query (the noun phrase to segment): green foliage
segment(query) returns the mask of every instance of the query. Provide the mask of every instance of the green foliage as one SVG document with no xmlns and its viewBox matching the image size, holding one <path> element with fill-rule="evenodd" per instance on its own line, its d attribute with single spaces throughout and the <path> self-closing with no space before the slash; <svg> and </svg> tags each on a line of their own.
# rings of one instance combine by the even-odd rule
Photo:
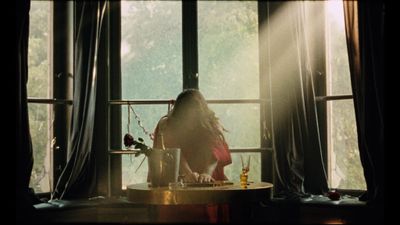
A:
<svg viewBox="0 0 400 225">
<path fill-rule="evenodd" d="M 122 82 L 123 98 L 136 99 L 173 99 L 182 89 L 182 40 L 181 36 L 182 26 L 180 12 L 180 2 L 147 2 L 131 1 L 122 3 L 123 10 L 122 25 Z"/>
<path fill-rule="evenodd" d="M 123 3 L 122 16 L 122 78 L 123 98 L 136 99 L 175 99 L 182 89 L 182 43 L 181 6 L 180 2 L 131 2 Z M 259 98 L 258 80 L 257 19 L 257 13 L 256 2 L 205 2 L 199 1 L 199 39 L 200 89 L 207 98 Z M 260 147 L 259 106 L 247 105 L 210 105 L 225 126 L 230 132 L 226 134 L 230 147 Z M 159 119 L 167 113 L 166 106 L 155 107 L 145 106 L 134 106 L 147 129 L 153 130 Z M 123 185 L 133 182 L 143 182 L 147 176 L 147 167 L 143 165 L 136 175 L 133 171 L 138 159 L 127 157 L 123 157 Z M 134 120 L 131 130 L 134 136 L 145 136 Z M 259 169 L 254 169 L 252 175 L 256 180 L 260 180 L 260 164 L 254 163 Z M 127 114 L 123 111 L 123 134 L 126 130 Z M 239 168 L 240 164 L 234 163 L 231 167 Z M 124 46 L 129 46 L 129 50 L 124 50 Z M 145 137 L 146 142 L 152 141 Z"/>
<path fill-rule="evenodd" d="M 331 131 L 332 153 L 335 154 L 335 162 L 336 170 L 330 173 L 335 173 L 341 178 L 337 188 L 348 189 L 357 189 L 366 190 L 365 180 L 360 160 L 355 119 L 354 105 L 352 100 L 341 100 L 331 103 Z M 330 16 L 328 19 L 330 32 L 330 64 L 331 72 L 330 76 L 331 82 L 328 82 L 330 95 L 352 95 L 349 66 L 348 60 L 343 17 Z"/>
<path fill-rule="evenodd" d="M 29 37 L 28 60 L 28 83 L 27 87 L 28 91 L 28 97 L 36 97 L 47 98 L 49 95 L 49 89 L 51 86 L 49 83 L 49 63 L 48 59 L 49 39 L 49 23 L 48 19 L 49 13 L 49 2 L 42 2 L 34 1 L 31 3 L 30 16 L 30 30 Z M 29 109 L 29 123 L 33 148 L 33 153 L 34 163 L 31 176 L 30 186 L 34 188 L 35 192 L 43 192 L 50 191 L 49 182 L 49 177 L 50 159 L 48 154 L 50 153 L 49 128 L 48 121 L 49 117 L 48 111 L 52 106 L 31 103 L 28 105 Z"/>
<path fill-rule="evenodd" d="M 200 88 L 203 92 L 206 98 L 228 99 L 237 98 L 259 98 L 258 45 L 258 37 L 257 6 L 256 2 L 209 2 L 206 1 L 198 3 L 198 7 L 199 65 Z M 221 89 L 221 84 L 223 84 L 223 92 Z"/>
<path fill-rule="evenodd" d="M 49 88 L 49 70 L 48 72 L 49 64 L 48 57 L 49 41 L 48 37 L 49 33 L 49 23 L 48 19 L 49 15 L 49 2 L 32 2 L 30 12 L 30 26 L 28 54 L 29 54 L 28 61 L 29 70 L 28 71 L 28 97 L 47 97 Z"/>
<path fill-rule="evenodd" d="M 182 44 L 181 1 L 123 1 L 122 6 L 122 51 L 121 55 L 122 69 L 122 97 L 126 99 L 174 99 L 182 89 Z M 259 98 L 258 34 L 257 3 L 253 1 L 198 1 L 198 27 L 200 89 L 207 99 Z M 29 97 L 49 97 L 49 64 L 48 55 L 49 39 L 49 2 L 32 1 L 30 13 L 29 66 L 28 93 Z M 355 188 L 366 189 L 359 158 L 353 106 L 346 104 L 336 104 L 333 110 L 333 121 L 334 126 L 332 132 L 337 165 L 345 175 L 340 184 L 339 188 Z M 229 132 L 225 134 L 230 147 L 260 147 L 260 129 L 259 106 L 252 104 L 242 105 L 210 105 Z M 29 104 L 30 127 L 33 144 L 35 161 L 30 185 L 38 192 L 49 191 L 48 185 L 43 184 L 49 179 L 48 162 L 49 147 L 48 130 L 49 106 Z M 332 74 L 333 94 L 351 94 L 348 72 L 347 56 L 336 53 Z M 136 174 L 134 172 L 142 158 L 123 156 L 122 169 L 124 185 L 132 183 L 146 182 L 147 178 L 147 161 Z M 141 118 L 143 124 L 151 133 L 162 115 L 167 114 L 167 106 L 146 106 L 133 106 Z M 260 181 L 260 154 L 252 154 L 252 166 L 249 180 Z M 237 180 L 241 165 L 238 161 L 238 154 L 233 154 L 233 165 L 226 167 L 226 173 L 231 180 Z M 146 143 L 152 142 L 136 124 L 135 120 L 131 116 L 131 129 L 134 137 L 143 137 Z M 334 50 L 345 49 L 345 41 L 341 39 L 332 46 Z M 123 129 L 121 133 L 126 134 L 127 112 L 123 110 Z M 342 37 L 330 37 L 334 40 Z M 339 27 L 332 24 L 332 29 Z"/>
</svg>

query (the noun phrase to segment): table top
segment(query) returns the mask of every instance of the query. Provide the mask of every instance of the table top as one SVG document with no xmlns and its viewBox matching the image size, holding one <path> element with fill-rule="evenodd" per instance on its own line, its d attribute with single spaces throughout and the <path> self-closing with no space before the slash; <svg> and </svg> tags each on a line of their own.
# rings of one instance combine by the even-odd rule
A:
<svg viewBox="0 0 400 225">
<path fill-rule="evenodd" d="M 200 186 L 192 185 L 187 185 L 184 187 L 153 187 L 148 183 L 133 184 L 127 186 L 127 191 L 128 201 L 139 204 L 166 205 L 202 204 L 223 203 L 258 202 L 268 200 L 271 198 L 273 184 L 265 182 L 256 182 L 254 183 L 249 183 L 247 188 L 242 188 L 239 183 L 231 183 L 219 184 L 215 186 L 209 185 Z"/>
</svg>

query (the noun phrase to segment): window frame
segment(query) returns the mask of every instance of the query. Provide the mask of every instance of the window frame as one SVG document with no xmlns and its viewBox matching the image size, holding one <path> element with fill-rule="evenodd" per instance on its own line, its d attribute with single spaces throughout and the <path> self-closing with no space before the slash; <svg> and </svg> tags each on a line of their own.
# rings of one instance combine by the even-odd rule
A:
<svg viewBox="0 0 400 225">
<path fill-rule="evenodd" d="M 73 19 L 74 15 L 73 8 L 73 2 L 53 1 L 48 1 L 50 5 L 49 20 L 49 46 L 49 70 L 50 98 L 33 97 L 29 97 L 29 92 L 27 97 L 28 106 L 34 104 L 47 104 L 53 106 L 48 119 L 50 126 L 49 132 L 52 138 L 49 141 L 56 139 L 50 146 L 51 157 L 50 180 L 52 181 L 50 185 L 50 192 L 40 192 L 39 194 L 49 197 L 55 186 L 66 164 L 68 152 L 68 147 L 69 129 L 71 117 L 72 100 L 73 76 Z"/>
<path fill-rule="evenodd" d="M 50 21 L 52 29 L 50 63 L 50 72 L 52 79 L 53 94 L 52 98 L 28 98 L 28 104 L 51 104 L 53 108 L 54 123 L 52 133 L 57 139 L 58 148 L 66 151 L 52 150 L 53 156 L 52 161 L 53 184 L 54 188 L 60 175 L 67 162 L 69 130 L 71 115 L 73 88 L 73 43 L 75 35 L 75 19 L 74 2 L 50 1 L 52 17 Z M 107 128 L 108 142 L 108 165 L 100 165 L 108 170 L 108 195 L 115 195 L 123 194 L 122 189 L 122 174 L 121 153 L 114 152 L 122 149 L 121 142 L 122 138 L 121 129 L 121 107 L 110 107 L 110 104 L 159 104 L 169 104 L 171 100 L 121 100 L 121 76 L 120 65 L 120 57 L 111 57 L 109 62 L 110 72 L 113 76 L 108 76 L 107 102 L 108 114 Z M 261 152 L 261 181 L 273 182 L 273 124 L 269 104 L 270 106 L 270 80 L 267 62 L 268 57 L 267 52 L 268 47 L 264 42 L 268 38 L 259 32 L 259 61 L 260 99 L 235 99 L 223 100 L 219 99 L 207 100 L 211 104 L 233 104 L 260 103 L 260 148 L 239 148 L 231 149 L 231 153 Z M 182 26 L 187 28 L 182 30 L 183 40 L 192 40 L 196 39 L 195 44 L 183 41 L 183 88 L 198 88 L 197 12 L 197 3 L 190 1 L 182 1 Z M 327 132 L 327 115 L 326 102 L 347 99 L 353 99 L 353 95 L 326 95 L 326 76 L 316 76 L 316 98 L 319 124 L 324 164 L 328 165 Z M 108 48 L 113 50 L 111 54 L 120 55 L 120 39 L 114 37 L 121 32 L 121 22 L 120 1 L 110 2 L 108 32 L 113 34 L 114 38 L 110 38 Z M 268 22 L 268 15 L 271 10 L 268 2 L 260 1 L 256 3 L 258 8 L 258 21 L 259 31 L 263 22 Z M 325 47 L 321 42 L 319 50 L 318 71 L 325 71 Z M 343 190 L 351 193 L 358 193 L 362 190 Z M 193 18 L 188 20 L 185 15 Z M 52 15 L 66 15 L 55 17 Z M 118 103 L 118 101 L 125 101 L 125 103 Z M 269 136 L 265 140 L 264 136 Z"/>
<path fill-rule="evenodd" d="M 112 196 L 127 193 L 122 188 L 122 169 L 121 154 L 135 154 L 122 149 L 121 142 L 122 138 L 121 127 L 121 107 L 111 107 L 111 105 L 120 105 L 163 104 L 167 105 L 171 103 L 171 100 L 167 99 L 150 100 L 132 99 L 127 100 L 121 99 L 121 73 L 120 68 L 115 68 L 115 71 L 111 70 L 112 77 L 109 78 L 110 85 L 108 105 L 109 113 L 108 136 L 110 141 L 108 162 L 109 190 L 108 196 Z M 269 76 L 264 58 L 267 56 L 259 54 L 259 59 L 260 69 L 259 73 L 260 79 L 260 97 L 257 99 L 218 99 L 206 100 L 210 104 L 244 104 L 253 103 L 260 104 L 260 148 L 236 148 L 230 149 L 231 153 L 261 153 L 261 181 L 272 182 L 272 145 L 271 112 L 267 112 L 267 104 L 270 104 L 269 91 Z M 197 1 L 182 1 L 182 23 L 183 85 L 182 89 L 191 88 L 199 89 L 198 58 L 198 49 L 197 34 L 198 30 L 197 21 Z M 112 2 L 110 16 L 112 22 L 109 29 L 115 29 L 112 33 L 121 32 L 121 2 Z M 259 29 L 263 21 L 267 20 L 266 10 L 267 4 L 264 2 L 258 2 L 258 24 Z M 120 41 L 115 41 L 119 38 L 115 38 L 113 43 L 116 47 L 120 46 Z M 115 59 L 114 63 L 120 63 L 120 59 Z M 264 45 L 259 41 L 259 48 Z M 259 32 L 259 39 L 262 40 Z M 112 138 L 109 133 L 113 134 Z"/>
<path fill-rule="evenodd" d="M 327 31 L 326 14 L 327 6 L 325 2 L 324 7 L 324 17 L 325 19 L 320 22 L 323 27 L 324 32 L 321 32 L 324 37 L 319 40 L 323 40 L 319 45 L 320 52 L 318 53 L 323 60 L 319 60 L 319 71 L 324 71 L 320 75 L 324 76 L 315 76 L 316 83 L 315 100 L 317 107 L 319 129 L 321 137 L 321 142 L 323 162 L 325 167 L 327 178 L 328 187 L 331 189 L 329 179 L 330 175 L 329 162 L 329 151 L 328 147 L 329 143 L 328 128 L 329 130 L 328 121 L 329 117 L 328 112 L 328 102 L 333 101 L 350 100 L 354 99 L 352 93 L 348 94 L 329 94 L 329 96 L 327 92 L 328 78 L 328 69 L 326 65 L 328 60 L 326 52 L 328 51 L 325 43 Z M 346 189 L 334 188 L 344 194 L 355 196 L 359 196 L 359 195 L 366 190 L 350 189 Z"/>
</svg>

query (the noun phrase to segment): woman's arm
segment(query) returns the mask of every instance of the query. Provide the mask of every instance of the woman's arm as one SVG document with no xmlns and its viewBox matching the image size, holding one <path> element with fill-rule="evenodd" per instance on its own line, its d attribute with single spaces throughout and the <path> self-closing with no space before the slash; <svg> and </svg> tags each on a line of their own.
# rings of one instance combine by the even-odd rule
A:
<svg viewBox="0 0 400 225">
<path fill-rule="evenodd" d="M 214 144 L 211 148 L 211 155 L 208 156 L 208 159 L 206 165 L 207 165 L 204 169 L 204 173 L 211 176 L 213 179 L 210 181 L 219 180 L 223 180 L 227 179 L 223 171 L 223 167 L 230 164 L 232 161 L 228 146 L 225 141 L 221 140 L 214 143 Z M 204 177 L 204 181 L 208 181 L 210 180 L 207 175 L 205 179 Z M 203 180 L 201 177 L 199 180 Z"/>
<path fill-rule="evenodd" d="M 164 141 L 162 137 L 163 136 L 166 129 L 167 121 L 167 117 L 162 117 L 158 123 L 154 132 L 154 135 L 153 148 L 157 148 L 161 149 L 165 146 L 162 145 L 164 144 L 163 141 Z"/>
<path fill-rule="evenodd" d="M 199 175 L 198 182 L 203 183 L 211 182 L 215 181 L 215 179 L 211 177 L 217 165 L 218 161 L 215 159 L 211 158 L 209 162 L 206 165 L 204 171 Z"/>
<path fill-rule="evenodd" d="M 218 162 L 217 158 L 216 158 L 212 152 L 212 150 L 211 146 L 208 146 L 203 149 L 202 150 L 204 159 L 202 169 L 203 170 L 199 171 L 200 173 L 199 177 L 198 182 L 203 183 L 212 182 L 216 180 L 212 177 L 215 170 L 217 166 Z"/>
<path fill-rule="evenodd" d="M 183 178 L 185 182 L 197 182 L 199 177 L 199 175 L 197 172 L 193 172 L 190 167 L 184 156 L 181 153 L 180 162 L 180 174 L 184 176 L 184 178 Z"/>
<path fill-rule="evenodd" d="M 204 171 L 202 171 L 202 172 L 210 175 L 210 177 L 213 173 L 217 165 L 218 161 L 214 159 L 212 160 L 210 160 L 205 167 Z"/>
</svg>

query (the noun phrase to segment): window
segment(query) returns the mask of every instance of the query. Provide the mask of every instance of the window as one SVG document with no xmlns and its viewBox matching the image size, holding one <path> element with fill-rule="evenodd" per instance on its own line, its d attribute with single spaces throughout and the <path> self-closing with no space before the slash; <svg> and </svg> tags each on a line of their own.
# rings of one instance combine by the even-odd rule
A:
<svg viewBox="0 0 400 225">
<path fill-rule="evenodd" d="M 122 99 L 137 100 L 166 100 L 173 99 L 179 94 L 182 89 L 183 78 L 182 73 L 182 15 L 181 2 L 177 1 L 121 1 L 121 47 Z M 122 187 L 125 188 L 127 184 L 139 183 L 146 182 L 148 167 L 143 155 L 136 158 L 132 155 L 122 155 Z M 167 113 L 168 109 L 167 105 L 159 105 L 147 104 L 145 105 L 132 105 L 132 107 L 140 118 L 145 128 L 152 132 L 160 118 Z M 130 130 L 134 137 L 142 137 L 149 146 L 152 146 L 152 141 L 143 131 L 138 125 L 134 115 L 131 116 Z M 122 106 L 122 134 L 127 133 L 128 107 L 129 106 Z M 135 172 L 142 160 L 144 160 L 142 166 Z"/>
<path fill-rule="evenodd" d="M 27 87 L 28 98 L 43 99 L 49 99 L 52 95 L 52 80 L 50 74 L 50 55 L 51 51 L 50 44 L 51 37 L 50 8 L 50 1 L 31 1 L 30 18 L 28 60 L 28 82 Z M 52 105 L 46 104 L 42 104 L 30 101 L 28 105 L 29 112 L 30 132 L 32 140 L 34 163 L 31 175 L 30 186 L 37 192 L 49 192 L 52 185 L 51 149 L 52 131 Z"/>
<path fill-rule="evenodd" d="M 178 1 L 121 1 L 121 87 L 122 99 L 136 101 L 132 105 L 136 115 L 131 114 L 129 130 L 136 137 L 142 137 L 149 146 L 153 144 L 147 134 L 152 132 L 161 116 L 166 115 L 168 108 L 168 101 L 174 99 L 184 87 L 198 87 L 228 131 L 226 136 L 232 152 L 233 164 L 226 167 L 226 174 L 230 180 L 237 181 L 240 168 L 240 155 L 252 154 L 250 180 L 256 181 L 266 180 L 265 173 L 272 174 L 265 168 L 273 168 L 267 158 L 272 146 L 269 128 L 271 127 L 267 104 L 269 100 L 268 90 L 263 90 L 262 84 L 268 83 L 268 70 L 262 63 L 259 42 L 259 20 L 261 16 L 258 8 L 262 3 L 255 1 L 197 1 L 194 12 L 187 13 L 186 2 Z M 325 22 L 317 23 L 318 28 L 314 29 L 306 26 L 307 32 L 319 31 L 311 41 L 324 42 L 321 48 L 313 47 L 312 51 L 318 51 L 317 55 L 325 54 L 325 57 L 318 57 L 318 64 L 323 64 L 326 69 L 326 74 L 320 84 L 317 100 L 324 108 L 319 117 L 325 121 L 320 128 L 326 139 L 323 143 L 323 147 L 326 151 L 329 182 L 330 188 L 355 189 L 365 189 L 365 181 L 360 163 L 351 91 L 343 18 L 343 8 L 340 1 L 318 2 L 318 12 L 324 12 Z M 138 158 L 125 154 L 121 154 L 122 190 L 129 184 L 144 182 L 147 178 L 147 162 L 142 155 Z M 121 103 L 122 135 L 128 131 L 128 106 Z M 184 56 L 186 40 L 192 41 L 195 62 L 188 61 Z M 193 76 L 184 73 L 187 64 L 198 73 L 198 79 L 193 85 Z M 193 31 L 184 31 L 187 23 L 195 30 L 197 40 L 193 39 Z M 269 22 L 279 26 L 282 22 L 274 17 Z M 308 21 L 313 21 L 314 15 L 306 9 Z M 325 35 L 321 35 L 320 27 L 325 29 Z M 143 124 L 143 128 L 137 125 L 138 119 Z M 135 172 L 142 160 L 144 164 Z M 280 36 L 274 38 L 278 41 L 283 40 Z M 195 12 L 197 18 L 190 17 Z"/>
<path fill-rule="evenodd" d="M 250 177 L 252 181 L 261 181 L 261 156 L 260 107 L 262 103 L 259 88 L 258 48 L 258 26 L 257 1 L 222 1 L 198 1 L 197 6 L 197 23 L 189 24 L 197 27 L 198 43 L 196 47 L 199 54 L 198 60 L 199 88 L 210 103 L 211 107 L 229 132 L 225 134 L 232 152 L 233 164 L 226 168 L 226 174 L 230 180 L 239 181 L 239 172 L 241 168 L 240 154 L 252 156 Z M 121 1 L 121 33 L 122 99 L 149 101 L 150 104 L 132 106 L 146 129 L 152 133 L 160 117 L 167 113 L 168 108 L 167 104 L 151 104 L 151 100 L 172 100 L 182 91 L 185 80 L 189 79 L 187 74 L 183 74 L 184 61 L 183 56 L 183 39 L 188 40 L 187 33 L 182 32 L 183 21 L 187 22 L 189 18 L 183 18 L 182 9 L 183 3 L 179 1 Z M 140 156 L 136 158 L 130 155 L 122 155 L 122 189 L 126 188 L 126 184 L 145 182 L 147 178 L 147 161 Z M 152 142 L 131 114 L 130 121 L 130 132 L 136 137 L 143 137 L 148 145 L 152 145 Z M 127 132 L 128 107 L 122 104 L 121 109 L 123 134 Z M 143 165 L 135 172 L 143 159 Z"/>
<path fill-rule="evenodd" d="M 326 93 L 331 100 L 327 101 L 327 128 L 328 170 L 329 184 L 330 188 L 350 189 L 366 190 L 366 186 L 363 171 L 360 160 L 357 138 L 357 133 L 355 119 L 354 105 L 351 95 L 352 95 L 349 66 L 346 43 L 344 23 L 343 6 L 341 1 L 326 1 L 326 7 L 326 66 L 327 70 Z"/>
<path fill-rule="evenodd" d="M 258 26 L 257 1 L 198 1 L 198 40 L 199 62 L 199 88 L 207 99 L 232 99 L 251 99 L 260 100 L 259 79 Z M 225 135 L 230 149 L 244 149 L 248 148 L 261 149 L 260 136 L 260 103 L 226 103 L 222 104 L 209 104 L 228 131 Z M 249 177 L 250 181 L 261 181 L 261 154 L 260 150 L 250 153 L 232 151 L 232 164 L 225 168 L 225 174 L 231 181 L 239 181 L 239 176 L 241 169 L 240 155 L 251 154 L 251 166 Z"/>
<path fill-rule="evenodd" d="M 35 1 L 31 1 L 29 30 L 28 69 L 28 82 L 27 86 L 30 132 L 32 140 L 34 164 L 31 176 L 30 185 L 36 193 L 51 192 L 66 163 L 67 153 L 67 146 L 70 122 L 72 91 L 72 63 L 73 59 L 72 54 L 72 36 L 73 2 Z M 58 17 L 53 17 L 54 14 L 61 15 Z"/>
</svg>

